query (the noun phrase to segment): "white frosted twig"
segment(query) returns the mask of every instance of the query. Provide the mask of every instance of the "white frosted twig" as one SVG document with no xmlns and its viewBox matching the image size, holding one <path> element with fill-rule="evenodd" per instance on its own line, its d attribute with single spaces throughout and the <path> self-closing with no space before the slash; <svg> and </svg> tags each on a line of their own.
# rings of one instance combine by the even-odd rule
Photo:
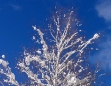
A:
<svg viewBox="0 0 111 86">
<path fill-rule="evenodd" d="M 36 55 L 32 55 L 28 53 L 26 54 L 25 52 L 24 56 L 24 60 L 18 64 L 20 67 L 22 72 L 25 72 L 31 80 L 32 79 L 35 83 L 36 81 L 37 85 L 44 86 L 80 86 L 88 86 L 89 83 L 90 85 L 89 77 L 90 79 L 91 75 L 88 75 L 82 79 L 77 78 L 78 75 L 87 69 L 87 68 L 79 64 L 83 62 L 83 61 L 80 57 L 76 58 L 78 59 L 74 64 L 73 59 L 75 59 L 70 57 L 75 54 L 76 56 L 80 56 L 78 54 L 83 53 L 84 49 L 90 44 L 91 44 L 92 40 L 94 40 L 100 36 L 97 34 L 95 34 L 92 38 L 85 42 L 82 38 L 83 37 L 77 37 L 78 32 L 76 32 L 72 34 L 68 34 L 71 28 L 71 24 L 72 20 L 71 16 L 73 12 L 74 11 L 71 11 L 68 18 L 66 19 L 67 23 L 63 28 L 60 24 L 61 24 L 60 16 L 58 14 L 55 18 L 53 15 L 53 20 L 56 27 L 56 30 L 54 31 L 53 27 L 52 29 L 50 24 L 49 28 L 50 26 L 50 33 L 53 39 L 54 43 L 55 43 L 54 48 L 50 49 L 49 45 L 46 44 L 46 40 L 43 38 L 45 37 L 41 30 L 36 28 L 36 26 L 32 26 L 38 33 L 38 34 L 40 37 L 42 47 L 41 51 L 37 51 L 38 54 Z M 33 61 L 38 63 L 38 70 L 36 70 L 40 73 L 34 74 L 31 70 L 30 67 L 30 63 L 33 62 Z M 68 67 L 72 65 L 74 65 L 73 67 L 74 70 L 71 74 L 71 70 Z M 42 77 L 37 76 L 40 74 L 41 74 Z M 42 82 L 44 79 L 46 83 Z M 51 32 L 51 28 L 52 30 L 53 32 Z M 56 33 L 54 34 L 52 33 L 54 32 Z M 78 68 L 79 66 L 79 69 L 75 69 Z M 74 20 L 77 21 L 77 19 Z M 63 80 L 60 79 L 62 78 Z M 53 46 L 52 44 L 51 46 Z M 34 66 L 36 66 L 35 64 Z M 61 30 L 62 29 L 64 30 Z"/>
<path fill-rule="evenodd" d="M 3 80 L 5 81 L 3 82 L 9 83 L 13 85 L 19 86 L 19 83 L 15 80 L 15 76 L 14 73 L 11 72 L 11 68 L 9 67 L 8 66 L 9 63 L 5 61 L 2 59 L 0 59 L 0 63 L 5 69 L 5 70 L 0 68 L 0 73 L 6 76 L 8 78 Z"/>
<path fill-rule="evenodd" d="M 25 64 L 21 62 L 20 64 L 19 62 L 18 66 L 21 68 L 21 72 L 23 72 L 27 74 L 27 76 L 35 82 L 39 84 L 40 85 L 44 86 L 43 82 L 42 84 L 41 81 L 42 80 L 38 79 L 38 75 L 33 73 L 30 69 L 29 67 L 25 66 Z"/>
<path fill-rule="evenodd" d="M 78 46 L 82 49 L 78 50 L 80 51 L 81 54 L 85 48 L 90 44 L 92 40 L 96 39 L 100 36 L 96 33 L 93 37 L 81 45 Z"/>
</svg>

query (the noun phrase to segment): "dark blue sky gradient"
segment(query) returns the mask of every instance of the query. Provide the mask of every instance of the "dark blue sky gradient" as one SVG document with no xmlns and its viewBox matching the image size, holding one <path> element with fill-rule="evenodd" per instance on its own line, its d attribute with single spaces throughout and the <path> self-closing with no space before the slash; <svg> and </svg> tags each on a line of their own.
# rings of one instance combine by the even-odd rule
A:
<svg viewBox="0 0 111 86">
<path fill-rule="evenodd" d="M 83 25 L 79 28 L 83 30 L 83 32 L 87 39 L 93 36 L 94 33 L 104 32 L 104 34 L 110 34 L 111 32 L 111 30 L 110 29 L 106 29 L 107 25 L 107 24 L 103 18 L 98 16 L 98 14 L 95 8 L 96 4 L 100 1 L 96 0 L 0 0 L 0 55 L 5 54 L 6 56 L 6 58 L 5 59 L 9 61 L 11 68 L 14 68 L 15 62 L 15 58 L 21 57 L 20 56 L 22 52 L 23 54 L 23 47 L 28 48 L 33 48 L 34 46 L 34 41 L 32 41 L 32 37 L 34 34 L 34 32 L 32 28 L 32 25 L 35 25 L 42 28 L 42 29 L 46 29 L 48 21 L 46 21 L 46 17 L 47 18 L 49 19 L 56 10 L 55 11 L 55 6 L 57 6 L 57 8 L 64 9 L 70 9 L 73 7 L 78 19 L 82 22 Z"/>
</svg>

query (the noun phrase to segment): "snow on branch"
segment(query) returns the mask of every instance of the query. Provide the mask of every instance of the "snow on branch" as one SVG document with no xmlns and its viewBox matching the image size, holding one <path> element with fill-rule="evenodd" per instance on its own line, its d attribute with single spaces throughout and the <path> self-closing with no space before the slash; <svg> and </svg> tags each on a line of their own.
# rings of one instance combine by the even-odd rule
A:
<svg viewBox="0 0 111 86">
<path fill-rule="evenodd" d="M 19 67 L 20 71 L 25 73 L 28 77 L 29 78 L 31 83 L 30 85 L 33 86 L 75 86 L 90 86 L 92 82 L 91 78 L 94 76 L 88 70 L 88 66 L 84 66 L 84 64 L 86 64 L 83 58 L 82 57 L 82 53 L 83 53 L 85 48 L 87 48 L 89 44 L 91 44 L 93 40 L 97 39 L 99 36 L 100 35 L 96 33 L 92 38 L 85 42 L 82 36 L 79 36 L 79 32 L 75 29 L 77 25 L 79 27 L 77 19 L 73 19 L 73 11 L 70 11 L 70 12 L 67 17 L 66 14 L 62 15 L 58 15 L 58 12 L 56 12 L 56 16 L 53 16 L 53 25 L 49 24 L 48 24 L 50 32 L 50 34 L 48 34 L 52 36 L 53 43 L 49 43 L 52 41 L 49 41 L 47 42 L 45 34 L 39 29 L 35 26 L 32 26 L 39 36 L 40 44 L 38 44 L 38 48 L 39 46 L 43 46 L 41 48 L 37 49 L 37 51 L 33 54 L 29 52 L 24 51 L 24 56 L 23 60 L 18 62 L 17 66 Z M 5 60 L 0 59 L 0 64 L 5 68 L 4 72 L 3 69 L 0 69 L 0 73 L 6 75 L 8 79 L 4 80 L 4 82 L 9 82 L 7 83 L 13 84 L 17 86 L 20 86 L 18 82 L 15 80 L 15 76 L 11 71 L 11 70 L 8 66 L 8 62 L 4 61 Z M 87 69 L 88 73 L 87 71 L 86 75 L 83 74 Z M 33 36 L 34 40 L 36 40 L 36 38 L 37 37 Z M 79 77 L 82 74 L 84 75 L 80 78 Z M 75 26 L 73 25 L 74 23 L 75 25 Z"/>
<path fill-rule="evenodd" d="M 41 75 L 46 76 L 48 77 L 43 77 L 40 79 L 42 84 L 43 83 L 42 80 L 44 80 L 46 81 L 46 85 L 51 85 L 55 86 L 62 85 L 66 86 L 69 85 L 73 85 L 75 86 L 80 85 L 82 86 L 83 83 L 87 81 L 88 83 L 89 81 L 89 77 L 90 79 L 91 75 L 87 76 L 82 79 L 77 78 L 76 72 L 75 72 L 76 70 L 73 71 L 73 73 L 70 73 L 70 68 L 68 71 L 68 67 L 73 63 L 72 60 L 73 59 L 75 59 L 71 57 L 75 54 L 78 55 L 78 60 L 77 62 L 73 64 L 75 68 L 79 66 L 81 68 L 78 71 L 78 73 L 80 73 L 85 70 L 87 69 L 86 67 L 86 69 L 79 65 L 81 64 L 78 63 L 81 63 L 81 58 L 79 58 L 79 55 L 83 53 L 84 49 L 94 40 L 98 38 L 100 36 L 97 33 L 90 39 L 88 41 L 84 41 L 82 38 L 82 37 L 77 38 L 77 36 L 79 33 L 77 31 L 73 33 L 68 35 L 68 34 L 72 28 L 71 27 L 72 19 L 71 17 L 73 12 L 71 11 L 68 18 L 65 20 L 67 20 L 67 24 L 63 29 L 63 27 L 61 28 L 61 19 L 59 15 L 55 16 L 53 16 L 53 20 L 56 27 L 55 34 L 56 32 L 56 35 L 51 32 L 51 30 L 50 31 L 51 34 L 54 39 L 55 44 L 55 48 L 49 49 L 49 46 L 46 42 L 44 38 L 45 37 L 43 33 L 42 33 L 40 29 L 36 28 L 36 26 L 32 26 L 38 33 L 38 34 L 40 37 L 41 44 L 42 46 L 42 50 L 39 52 L 42 52 L 40 56 L 36 55 L 35 56 L 38 60 L 38 58 L 41 60 L 37 61 L 36 59 L 34 60 L 36 61 L 39 63 L 40 67 L 38 68 Z M 65 78 L 69 75 L 74 76 L 69 79 Z M 46 72 L 47 72 L 47 75 L 44 75 L 42 74 Z M 61 78 L 62 76 L 63 80 L 61 82 Z M 32 58 L 33 58 L 33 56 L 29 56 Z M 25 58 L 24 62 L 26 60 L 26 56 Z M 51 28 L 49 29 L 54 29 L 53 28 L 49 27 Z M 72 48 L 72 47 L 76 47 L 77 48 Z M 72 58 L 71 60 L 68 58 Z M 52 44 L 51 46 L 53 46 Z M 65 74 L 67 75 L 64 75 Z"/>
<path fill-rule="evenodd" d="M 6 76 L 7 78 L 8 79 L 3 79 L 4 82 L 14 85 L 19 86 L 18 82 L 15 80 L 15 75 L 11 72 L 11 68 L 9 67 L 8 66 L 9 63 L 5 61 L 2 59 L 0 59 L 0 65 L 1 65 L 5 68 L 1 69 L 3 68 L 0 68 L 0 74 L 2 74 Z"/>
</svg>

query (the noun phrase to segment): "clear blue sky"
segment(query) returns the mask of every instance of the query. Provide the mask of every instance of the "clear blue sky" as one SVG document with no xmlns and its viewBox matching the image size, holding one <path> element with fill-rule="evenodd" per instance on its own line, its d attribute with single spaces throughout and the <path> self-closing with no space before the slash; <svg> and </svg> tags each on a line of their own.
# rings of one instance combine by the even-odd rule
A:
<svg viewBox="0 0 111 86">
<path fill-rule="evenodd" d="M 6 56 L 6 60 L 8 60 L 10 64 L 11 67 L 14 68 L 15 58 L 20 57 L 20 56 L 23 51 L 23 47 L 29 48 L 33 48 L 34 46 L 34 41 L 32 41 L 32 37 L 34 33 L 32 27 L 32 25 L 35 25 L 45 29 L 46 26 L 44 26 L 47 18 L 51 17 L 52 14 L 55 10 L 55 6 L 64 8 L 65 9 L 70 9 L 74 6 L 74 10 L 78 17 L 80 21 L 81 20 L 83 25 L 81 27 L 84 33 L 87 37 L 88 38 L 92 37 L 94 33 L 101 33 L 102 37 L 100 43 L 99 41 L 98 48 L 99 46 L 101 50 L 97 52 L 94 52 L 97 54 L 90 56 L 93 58 L 94 62 L 91 63 L 93 63 L 97 61 L 101 61 L 102 62 L 101 67 L 102 69 L 106 71 L 106 70 L 111 72 L 111 62 L 110 64 L 111 58 L 111 41 L 110 37 L 111 31 L 111 1 L 109 0 L 0 0 L 0 55 L 5 54 Z M 109 78 L 111 82 L 111 78 L 108 76 L 106 76 L 106 79 Z M 106 83 L 110 83 L 109 80 L 105 80 Z M 106 85 L 104 86 L 108 86 L 110 85 Z M 104 38 L 103 36 L 104 34 Z"/>
</svg>

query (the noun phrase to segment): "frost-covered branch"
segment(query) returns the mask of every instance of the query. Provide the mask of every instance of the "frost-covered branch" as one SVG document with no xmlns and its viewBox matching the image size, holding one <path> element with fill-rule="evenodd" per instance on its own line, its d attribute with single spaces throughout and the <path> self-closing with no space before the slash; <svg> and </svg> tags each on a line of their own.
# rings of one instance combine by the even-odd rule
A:
<svg viewBox="0 0 111 86">
<path fill-rule="evenodd" d="M 93 40 L 97 39 L 99 36 L 100 35 L 96 33 L 92 38 L 87 41 L 84 41 L 83 37 L 79 35 L 79 31 L 76 31 L 75 29 L 78 23 L 76 23 L 77 21 L 77 19 L 73 19 L 73 11 L 70 11 L 70 12 L 67 17 L 65 13 L 62 17 L 62 15 L 58 15 L 58 12 L 56 12 L 56 16 L 53 16 L 53 25 L 49 24 L 50 34 L 48 35 L 51 35 L 53 41 L 47 41 L 46 38 L 45 33 L 44 33 L 39 29 L 35 26 L 32 26 L 33 28 L 37 33 L 39 37 L 40 38 L 37 38 L 38 46 L 39 48 L 33 53 L 24 51 L 24 56 L 22 60 L 18 62 L 18 64 L 17 65 L 21 72 L 24 72 L 28 77 L 32 86 L 90 86 L 92 82 L 91 78 L 93 77 L 92 72 L 91 74 L 89 70 L 88 72 L 88 64 L 87 66 L 84 60 L 84 56 L 81 55 L 85 52 L 85 48 L 87 48 L 89 44 L 91 44 Z M 16 80 L 14 75 L 11 71 L 11 69 L 7 66 L 8 64 L 9 63 L 1 59 L 0 60 L 0 64 L 2 64 L 5 69 L 3 72 L 3 69 L 0 69 L 0 73 L 5 75 L 9 78 L 3 81 L 5 82 L 9 82 L 7 83 L 13 84 L 17 86 L 20 86 Z M 34 36 L 33 37 L 35 41 L 36 39 L 36 37 Z M 84 74 L 83 73 L 86 71 L 86 74 Z M 72 25 L 75 23 L 75 26 Z M 84 75 L 82 76 L 81 76 L 82 74 Z M 54 24 L 54 28 L 53 26 Z"/>
<path fill-rule="evenodd" d="M 4 66 L 3 67 L 3 68 L 4 69 L 0 68 L 0 74 L 2 74 L 6 76 L 8 78 L 3 80 L 3 81 L 10 84 L 14 85 L 19 86 L 18 82 L 15 80 L 15 75 L 11 72 L 11 68 L 9 67 L 8 66 L 9 63 L 5 61 L 2 59 L 0 59 L 0 65 Z"/>
<path fill-rule="evenodd" d="M 37 28 L 35 27 L 37 26 L 33 26 L 34 30 L 36 30 L 37 31 L 39 36 L 40 36 L 40 42 L 42 46 L 42 50 L 39 52 L 43 52 L 40 55 L 40 56 L 35 55 L 35 58 L 39 58 L 41 60 L 37 61 L 41 67 L 39 67 L 39 71 L 43 77 L 41 78 L 44 79 L 47 83 L 47 85 L 52 85 L 56 86 L 61 85 L 67 86 L 68 85 L 75 85 L 73 86 L 81 85 L 86 82 L 89 82 L 89 77 L 90 79 L 91 75 L 85 77 L 81 79 L 77 78 L 77 77 L 81 72 L 86 70 L 87 68 L 82 67 L 80 64 L 82 61 L 82 59 L 80 57 L 84 50 L 91 42 L 99 37 L 98 33 L 97 35 L 96 33 L 92 38 L 87 41 L 85 41 L 81 38 L 83 37 L 77 37 L 77 36 L 79 33 L 77 31 L 71 34 L 69 34 L 71 27 L 71 17 L 73 12 L 71 11 L 68 18 L 66 19 L 67 21 L 67 23 L 65 27 L 64 28 L 60 25 L 61 23 L 60 19 L 61 19 L 59 15 L 55 16 L 53 16 L 53 20 L 56 27 L 55 34 L 53 34 L 54 30 L 52 33 L 50 29 L 50 32 L 51 34 L 54 39 L 55 44 L 55 48 L 50 49 L 48 44 L 46 42 L 44 38 L 45 37 L 41 30 Z M 72 60 L 75 57 L 72 57 L 75 53 L 76 57 L 75 55 L 76 58 L 78 54 L 78 60 L 73 64 Z M 71 71 L 68 67 L 71 65 L 74 65 L 74 69 L 73 73 L 70 73 Z M 48 78 L 43 74 L 46 72 L 47 72 L 47 74 Z M 70 76 L 71 74 L 72 78 L 71 77 L 67 78 L 69 74 Z M 80 69 L 76 70 L 78 66 L 79 68 Z M 52 30 L 51 26 L 50 24 L 50 27 Z M 77 48 L 72 48 L 75 47 Z M 41 69 L 44 68 L 46 69 Z M 62 77 L 62 82 L 61 80 Z M 61 29 L 62 27 L 62 31 Z M 70 57 L 71 59 L 69 59 Z M 34 61 L 36 61 L 35 59 Z M 42 66 L 41 64 L 42 62 Z M 43 83 L 42 81 L 41 83 Z"/>
</svg>

